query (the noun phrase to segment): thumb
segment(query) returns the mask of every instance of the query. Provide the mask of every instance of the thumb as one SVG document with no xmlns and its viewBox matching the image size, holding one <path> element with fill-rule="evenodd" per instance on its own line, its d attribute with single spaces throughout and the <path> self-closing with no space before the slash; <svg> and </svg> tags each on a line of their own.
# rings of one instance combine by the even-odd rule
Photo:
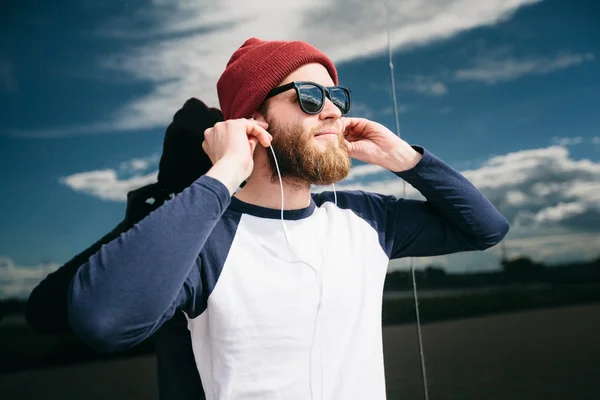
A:
<svg viewBox="0 0 600 400">
<path fill-rule="evenodd" d="M 258 143 L 258 138 L 254 137 L 249 137 L 249 143 L 251 155 L 253 155 L 254 152 Z"/>
<path fill-rule="evenodd" d="M 353 155 L 355 151 L 355 147 L 354 143 L 350 142 L 349 141 L 345 139 L 345 144 L 349 154 L 349 156 L 351 156 Z"/>
</svg>

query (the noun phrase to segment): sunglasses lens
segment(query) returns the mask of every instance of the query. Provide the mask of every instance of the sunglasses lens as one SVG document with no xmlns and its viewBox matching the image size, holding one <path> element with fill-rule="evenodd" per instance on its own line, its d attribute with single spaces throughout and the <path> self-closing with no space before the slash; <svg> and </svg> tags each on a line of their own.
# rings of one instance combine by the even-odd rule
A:
<svg viewBox="0 0 600 400">
<path fill-rule="evenodd" d="M 311 113 L 317 113 L 320 109 L 322 105 L 323 101 L 323 94 L 320 88 L 313 85 L 307 84 L 303 84 L 299 86 L 300 101 L 306 112 Z"/>
<path fill-rule="evenodd" d="M 310 84 L 301 84 L 299 87 L 299 92 L 300 102 L 305 112 L 312 114 L 320 113 L 324 100 L 324 95 L 320 87 L 314 85 L 309 83 Z M 350 100 L 348 91 L 342 88 L 332 88 L 330 91 L 331 101 L 339 108 L 343 115 L 346 115 L 350 110 Z"/>
<path fill-rule="evenodd" d="M 348 113 L 350 109 L 350 100 L 347 91 L 343 89 L 339 88 L 332 88 L 331 91 L 331 100 L 341 111 L 344 115 Z"/>
</svg>

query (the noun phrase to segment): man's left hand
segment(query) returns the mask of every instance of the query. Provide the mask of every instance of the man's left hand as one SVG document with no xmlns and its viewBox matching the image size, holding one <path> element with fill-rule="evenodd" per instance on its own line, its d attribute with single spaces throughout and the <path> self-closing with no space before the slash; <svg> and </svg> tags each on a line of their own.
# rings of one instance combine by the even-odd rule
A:
<svg viewBox="0 0 600 400">
<path fill-rule="evenodd" d="M 422 155 L 418 152 L 406 142 L 397 136 L 383 125 L 364 118 L 355 118 L 343 117 L 344 131 L 346 144 L 350 157 L 371 164 L 378 165 L 393 172 L 401 172 L 412 168 L 421 160 Z"/>
</svg>

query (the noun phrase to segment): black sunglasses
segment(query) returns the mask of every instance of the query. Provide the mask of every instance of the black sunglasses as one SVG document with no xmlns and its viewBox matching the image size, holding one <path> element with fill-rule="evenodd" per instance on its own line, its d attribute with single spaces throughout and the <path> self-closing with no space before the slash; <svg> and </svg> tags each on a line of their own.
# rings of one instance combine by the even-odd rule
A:
<svg viewBox="0 0 600 400">
<path fill-rule="evenodd" d="M 338 107 L 343 115 L 347 115 L 350 111 L 351 99 L 350 89 L 341 86 L 325 87 L 314 82 L 302 81 L 294 81 L 271 90 L 267 95 L 265 100 L 288 90 L 294 88 L 298 97 L 300 106 L 303 111 L 308 114 L 317 114 L 321 112 L 324 106 L 326 97 L 330 99 L 334 105 Z"/>
</svg>

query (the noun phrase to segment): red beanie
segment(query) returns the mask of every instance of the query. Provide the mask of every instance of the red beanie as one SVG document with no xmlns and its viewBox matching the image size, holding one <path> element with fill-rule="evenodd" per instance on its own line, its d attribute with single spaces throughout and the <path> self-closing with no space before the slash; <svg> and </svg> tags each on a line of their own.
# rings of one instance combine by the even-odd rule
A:
<svg viewBox="0 0 600 400">
<path fill-rule="evenodd" d="M 310 63 L 320 63 L 326 67 L 335 85 L 339 83 L 336 69 L 332 61 L 325 55 L 313 46 L 307 43 L 299 41 L 266 41 L 256 38 L 249 38 L 241 47 L 236 50 L 230 59 L 225 70 L 217 83 L 217 90 L 221 109 L 224 119 L 250 118 L 264 100 L 269 91 L 277 86 L 291 73 L 303 65 Z"/>
</svg>

